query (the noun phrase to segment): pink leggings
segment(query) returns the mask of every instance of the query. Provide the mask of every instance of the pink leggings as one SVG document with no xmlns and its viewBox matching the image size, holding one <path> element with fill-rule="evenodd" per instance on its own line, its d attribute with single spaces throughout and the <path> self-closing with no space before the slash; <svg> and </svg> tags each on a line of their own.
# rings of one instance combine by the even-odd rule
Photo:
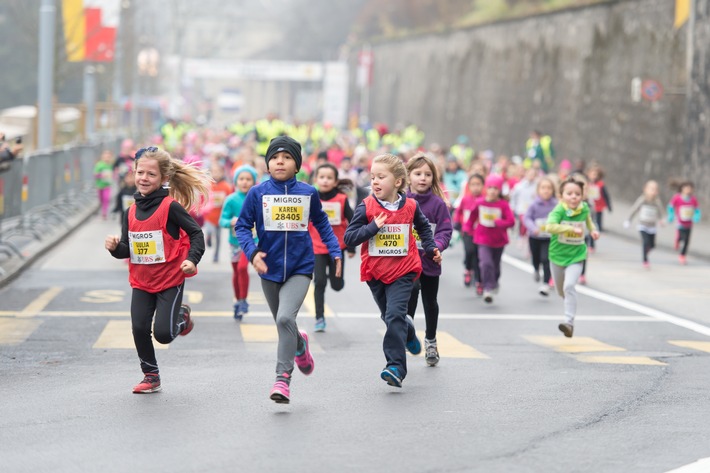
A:
<svg viewBox="0 0 710 473">
<path fill-rule="evenodd" d="M 242 253 L 237 263 L 232 262 L 233 273 L 232 282 L 236 299 L 239 300 L 246 299 L 247 297 L 249 286 L 249 281 L 248 268 L 249 262 L 245 255 Z"/>
<path fill-rule="evenodd" d="M 103 218 L 107 218 L 109 206 L 110 201 L 111 187 L 106 187 L 98 190 L 98 195 L 101 206 L 101 214 Z"/>
</svg>

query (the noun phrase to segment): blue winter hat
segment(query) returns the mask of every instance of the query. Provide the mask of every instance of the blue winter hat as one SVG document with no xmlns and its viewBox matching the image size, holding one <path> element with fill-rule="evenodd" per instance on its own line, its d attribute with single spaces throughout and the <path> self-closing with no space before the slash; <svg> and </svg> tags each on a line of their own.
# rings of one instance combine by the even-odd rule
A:
<svg viewBox="0 0 710 473">
<path fill-rule="evenodd" d="M 245 172 L 249 172 L 252 176 L 255 184 L 257 183 L 257 179 L 258 175 L 257 170 L 253 167 L 249 165 L 242 165 L 236 169 L 233 176 L 233 180 L 234 186 L 236 186 L 238 177 L 241 173 Z"/>
</svg>

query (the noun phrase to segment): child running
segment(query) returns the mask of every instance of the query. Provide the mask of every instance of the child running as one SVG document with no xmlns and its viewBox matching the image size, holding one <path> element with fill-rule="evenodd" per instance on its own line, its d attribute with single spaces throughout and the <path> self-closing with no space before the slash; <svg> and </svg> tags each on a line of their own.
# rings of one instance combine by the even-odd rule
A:
<svg viewBox="0 0 710 473">
<path fill-rule="evenodd" d="M 205 215 L 205 223 L 207 246 L 211 247 L 214 241 L 214 251 L 213 262 L 217 263 L 219 259 L 219 254 L 221 243 L 221 227 L 219 223 L 223 205 L 226 197 L 232 193 L 232 186 L 225 178 L 225 174 L 224 167 L 218 162 L 213 162 L 210 167 L 210 172 L 214 181 L 211 186 L 210 193 L 209 208 Z"/>
<path fill-rule="evenodd" d="M 182 305 L 184 279 L 196 275 L 198 264 L 205 250 L 203 232 L 186 210 L 197 204 L 198 194 L 209 195 L 209 178 L 203 173 L 174 159 L 165 151 L 156 147 L 137 150 L 134 163 L 137 189 L 135 203 L 130 206 L 124 217 L 121 236 L 111 234 L 105 238 L 105 247 L 116 259 L 129 258 L 129 282 L 132 288 L 131 315 L 133 337 L 145 379 L 133 388 L 133 393 L 153 393 L 161 390 L 160 376 L 151 335 L 151 325 L 155 317 L 153 332 L 157 343 L 169 344 L 179 335 L 186 336 L 193 328 L 189 305 Z"/>
<path fill-rule="evenodd" d="M 537 197 L 524 215 L 524 224 L 529 232 L 529 243 L 535 282 L 541 282 L 540 269 L 541 265 L 543 270 L 542 281 L 538 291 L 543 296 L 548 296 L 550 287 L 553 283 L 550 269 L 549 256 L 550 234 L 545 232 L 540 229 L 547 221 L 549 213 L 554 209 L 557 204 L 557 200 L 554 194 L 554 183 L 549 177 L 542 177 L 537 185 Z"/>
<path fill-rule="evenodd" d="M 648 260 L 648 256 L 651 250 L 655 248 L 655 239 L 657 231 L 657 225 L 662 224 L 664 216 L 664 211 L 663 206 L 659 197 L 659 189 L 656 181 L 650 180 L 645 183 L 642 195 L 636 200 L 631 209 L 628 217 L 623 226 L 627 229 L 635 215 L 638 214 L 639 220 L 638 229 L 642 238 L 642 245 L 643 265 L 645 269 L 650 269 L 650 264 Z"/>
<path fill-rule="evenodd" d="M 247 300 L 249 285 L 248 265 L 250 261 L 243 253 L 234 229 L 248 191 L 255 185 L 257 178 L 257 170 L 248 164 L 235 168 L 234 177 L 235 192 L 229 195 L 224 202 L 219 220 L 220 227 L 229 229 L 229 241 L 232 252 L 231 263 L 233 270 L 232 281 L 235 299 L 234 310 L 234 318 L 239 321 L 248 313 L 249 307 Z"/>
<path fill-rule="evenodd" d="M 291 376 L 295 363 L 303 374 L 310 375 L 314 369 L 314 361 L 310 351 L 307 333 L 298 329 L 296 317 L 306 295 L 314 269 L 314 255 L 312 242 L 308 229 L 309 220 L 313 222 L 335 263 L 335 275 L 340 278 L 342 257 L 338 241 L 323 209 L 316 188 L 299 181 L 295 177 L 302 164 L 301 144 L 286 135 L 271 139 L 264 159 L 271 178 L 249 190 L 235 226 L 236 234 L 244 254 L 260 276 L 264 294 L 277 326 L 278 338 L 276 381 L 270 393 L 270 399 L 278 403 L 289 403 Z M 257 229 L 258 245 L 253 241 L 252 227 Z"/>
<path fill-rule="evenodd" d="M 471 212 L 475 207 L 477 199 L 481 196 L 484 185 L 484 177 L 479 174 L 474 174 L 469 177 L 466 190 L 459 204 L 454 213 L 454 226 L 461 231 L 462 239 L 464 247 L 464 285 L 468 288 L 473 283 L 479 296 L 483 294 L 483 290 L 481 274 L 478 257 L 478 246 L 473 240 L 473 233 L 470 229 L 464 230 L 464 225 L 469 219 Z"/>
<path fill-rule="evenodd" d="M 322 207 L 326 213 L 330 224 L 342 250 L 346 248 L 343 238 L 348 222 L 353 218 L 353 211 L 349 204 L 345 189 L 349 186 L 338 180 L 338 169 L 332 164 L 326 163 L 320 165 L 314 172 L 314 182 L 317 188 Z M 329 255 L 328 248 L 324 245 L 316 228 L 311 221 L 309 228 L 315 255 L 315 265 L 313 278 L 314 288 L 315 316 L 315 332 L 324 332 L 326 327 L 324 311 L 325 303 L 325 292 L 328 279 L 333 290 L 338 291 L 342 290 L 344 286 L 343 272 L 344 268 L 344 259 L 341 263 L 341 274 L 336 277 L 336 267 Z M 354 248 L 349 248 L 348 255 L 351 259 L 355 253 Z"/>
<path fill-rule="evenodd" d="M 679 186 L 679 192 L 674 195 L 669 204 L 668 209 L 668 220 L 671 224 L 675 218 L 677 221 L 677 233 L 675 243 L 675 249 L 678 250 L 681 243 L 683 244 L 679 258 L 680 263 L 683 265 L 687 264 L 686 256 L 689 244 L 690 236 L 693 224 L 700 221 L 701 214 L 696 197 L 693 195 L 694 187 L 693 183 L 689 181 L 684 181 Z"/>
<path fill-rule="evenodd" d="M 574 329 L 574 319 L 576 314 L 577 302 L 576 284 L 582 273 L 582 267 L 587 255 L 587 247 L 585 243 L 584 226 L 588 229 L 592 239 L 596 240 L 600 237 L 593 222 L 589 206 L 583 199 L 584 191 L 584 183 L 571 177 L 562 182 L 559 189 L 561 201 L 550 213 L 546 223 L 541 229 L 551 234 L 549 257 L 551 263 L 554 282 L 558 293 L 564 300 L 565 322 L 558 325 L 559 330 L 567 337 L 572 337 Z"/>
<path fill-rule="evenodd" d="M 603 169 L 598 164 L 594 164 L 588 170 L 586 175 L 588 179 L 587 193 L 590 204 L 593 208 L 593 218 L 599 232 L 603 232 L 603 213 L 606 208 L 610 213 L 612 209 L 610 196 L 603 180 L 604 176 Z M 588 239 L 589 251 L 593 254 L 595 245 L 593 239 Z"/>
<path fill-rule="evenodd" d="M 501 270 L 501 259 L 504 248 L 509 242 L 507 230 L 515 225 L 515 219 L 507 201 L 500 199 L 504 180 L 500 175 L 489 175 L 485 181 L 485 196 L 476 200 L 475 205 L 468 220 L 464 226 L 464 231 L 474 234 L 474 241 L 478 246 L 479 262 L 481 269 L 484 302 L 489 304 L 493 302 L 493 294 L 498 292 Z"/>
<path fill-rule="evenodd" d="M 391 386 L 401 387 L 407 373 L 405 348 L 415 355 L 421 352 L 421 345 L 417 337 L 413 322 L 407 315 L 407 307 L 414 281 L 421 275 L 422 267 L 415 239 L 411 228 L 414 223 L 425 253 L 437 263 L 441 263 L 441 256 L 435 243 L 429 222 L 420 209 L 416 200 L 407 198 L 404 192 L 407 182 L 407 171 L 401 159 L 389 153 L 374 158 L 370 171 L 372 193 L 359 204 L 344 236 L 345 244 L 352 248 L 361 244 L 361 280 L 367 282 L 386 325 L 386 330 L 383 342 L 383 349 L 387 364 L 379 376 Z"/>
<path fill-rule="evenodd" d="M 450 214 L 441 189 L 437 170 L 433 161 L 424 154 L 418 154 L 411 158 L 406 165 L 410 184 L 407 197 L 415 200 L 419 205 L 421 211 L 429 221 L 436 245 L 440 254 L 448 247 L 453 231 Z M 420 255 L 422 267 L 422 272 L 419 280 L 414 283 L 408 306 L 408 314 L 413 319 L 416 311 L 420 289 L 421 291 L 426 323 L 425 342 L 425 360 L 428 366 L 436 366 L 440 359 L 438 351 L 436 337 L 439 313 L 438 296 L 439 280 L 441 273 L 441 265 L 436 263 L 425 255 L 418 234 L 414 234 Z"/>
</svg>

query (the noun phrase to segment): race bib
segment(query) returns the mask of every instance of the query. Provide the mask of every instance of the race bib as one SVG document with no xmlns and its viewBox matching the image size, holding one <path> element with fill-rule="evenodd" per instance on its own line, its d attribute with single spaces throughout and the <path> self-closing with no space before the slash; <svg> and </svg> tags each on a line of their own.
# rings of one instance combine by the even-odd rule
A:
<svg viewBox="0 0 710 473">
<path fill-rule="evenodd" d="M 535 220 L 535 225 L 539 228 L 543 227 L 547 222 L 547 218 L 538 218 L 536 219 Z M 550 233 L 539 231 L 537 237 L 542 238 L 550 238 Z"/>
<path fill-rule="evenodd" d="M 416 243 L 418 249 L 423 249 L 421 239 L 416 229 L 417 228 L 412 228 L 412 235 L 414 236 Z M 432 235 L 434 235 L 436 231 L 436 224 L 434 223 L 430 223 L 431 228 L 432 232 Z"/>
<path fill-rule="evenodd" d="M 329 223 L 333 226 L 340 225 L 342 220 L 341 211 L 342 209 L 340 203 L 336 202 L 322 202 L 322 207 L 324 211 L 328 216 Z"/>
<path fill-rule="evenodd" d="M 156 264 L 165 262 L 165 256 L 163 242 L 163 235 L 161 230 L 156 231 L 134 232 L 128 232 L 130 259 L 131 263 L 136 264 Z"/>
<path fill-rule="evenodd" d="M 560 224 L 565 225 L 573 226 L 574 228 L 581 229 L 583 233 L 579 234 L 572 231 L 569 231 L 562 234 L 558 235 L 558 242 L 571 245 L 580 245 L 584 244 L 584 222 L 578 221 L 561 221 Z"/>
<path fill-rule="evenodd" d="M 464 224 L 469 220 L 471 212 L 470 210 L 463 210 L 463 221 L 460 223 Z"/>
<path fill-rule="evenodd" d="M 639 220 L 642 222 L 654 222 L 659 219 L 658 210 L 655 206 L 647 205 L 642 205 L 639 211 Z"/>
<path fill-rule="evenodd" d="M 308 231 L 308 226 L 311 196 L 295 195 L 263 195 L 262 200 L 264 228 L 268 231 L 300 231 L 304 232 Z"/>
<path fill-rule="evenodd" d="M 217 191 L 212 193 L 212 203 L 213 207 L 222 207 L 227 195 L 225 192 L 221 191 Z"/>
<path fill-rule="evenodd" d="M 588 188 L 588 196 L 589 200 L 595 201 L 599 199 L 600 197 L 600 188 L 594 185 L 590 185 Z"/>
<path fill-rule="evenodd" d="M 679 219 L 682 221 L 691 221 L 693 217 L 695 210 L 694 206 L 690 205 L 683 205 L 679 207 Z"/>
<path fill-rule="evenodd" d="M 410 224 L 389 224 L 382 227 L 377 234 L 370 239 L 368 243 L 368 252 L 370 256 L 407 256 L 409 246 Z"/>
<path fill-rule="evenodd" d="M 134 204 L 135 200 L 135 198 L 131 195 L 123 195 L 122 198 L 122 209 L 125 213 L 126 212 L 130 206 Z"/>
<path fill-rule="evenodd" d="M 502 214 L 501 208 L 493 207 L 479 206 L 479 223 L 483 226 L 491 228 L 495 226 L 495 220 L 500 219 Z"/>
</svg>

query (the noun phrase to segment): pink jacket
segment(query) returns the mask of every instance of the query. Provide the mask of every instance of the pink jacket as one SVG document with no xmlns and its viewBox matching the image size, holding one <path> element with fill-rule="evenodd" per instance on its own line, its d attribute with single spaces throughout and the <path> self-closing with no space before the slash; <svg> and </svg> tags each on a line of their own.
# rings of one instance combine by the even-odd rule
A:
<svg viewBox="0 0 710 473">
<path fill-rule="evenodd" d="M 475 244 L 498 248 L 505 246 L 508 242 L 507 229 L 514 226 L 515 222 L 514 216 L 507 201 L 503 200 L 498 200 L 494 202 L 488 202 L 482 197 L 476 200 L 468 221 L 464 223 L 463 231 L 473 234 Z"/>
<path fill-rule="evenodd" d="M 475 202 L 479 197 L 468 194 L 461 198 L 461 200 L 454 213 L 453 220 L 454 224 L 461 224 L 461 230 L 470 235 L 473 235 L 473 229 L 466 229 L 466 225 L 472 211 L 475 207 Z"/>
</svg>

